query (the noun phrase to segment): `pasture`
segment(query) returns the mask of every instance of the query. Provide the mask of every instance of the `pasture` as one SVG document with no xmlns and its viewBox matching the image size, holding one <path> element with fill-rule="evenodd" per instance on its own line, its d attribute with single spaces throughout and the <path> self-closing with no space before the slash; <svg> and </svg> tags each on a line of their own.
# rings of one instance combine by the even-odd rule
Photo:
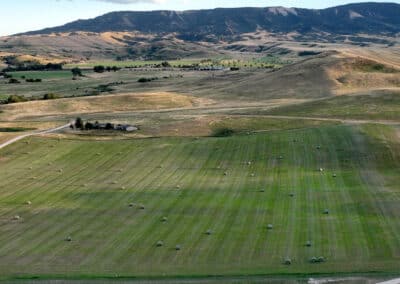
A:
<svg viewBox="0 0 400 284">
<path fill-rule="evenodd" d="M 400 161 L 398 133 L 393 127 L 372 125 L 358 126 L 333 125 L 218 138 L 160 138 L 111 141 L 64 139 L 36 137 L 16 143 L 0 151 L 0 275 L 7 279 L 22 277 L 74 277 L 79 278 L 161 276 L 178 277 L 254 275 L 290 275 L 328 273 L 398 273 L 400 259 L 399 170 Z M 313 257 L 323 257 L 325 262 L 311 263 Z"/>
<path fill-rule="evenodd" d="M 40 79 L 44 80 L 53 79 L 67 79 L 65 78 L 71 79 L 72 75 L 71 71 L 67 70 L 62 70 L 64 71 L 27 71 L 9 72 L 8 74 L 12 76 L 19 79 L 23 78 L 30 79 Z"/>
</svg>

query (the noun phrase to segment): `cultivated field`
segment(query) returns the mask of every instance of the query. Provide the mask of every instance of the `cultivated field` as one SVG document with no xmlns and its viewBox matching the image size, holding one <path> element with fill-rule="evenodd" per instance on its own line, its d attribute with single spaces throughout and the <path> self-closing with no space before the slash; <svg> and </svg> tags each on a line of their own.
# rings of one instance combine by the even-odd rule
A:
<svg viewBox="0 0 400 284">
<path fill-rule="evenodd" d="M 0 248 L 0 274 L 6 278 L 20 276 L 59 277 L 171 276 L 244 275 L 329 273 L 398 272 L 400 259 L 399 170 L 399 140 L 395 128 L 370 125 L 361 127 L 341 125 L 276 131 L 218 138 L 160 138 L 119 141 L 100 141 L 36 137 L 22 141 L 0 150 Z M 310 263 L 311 257 L 324 257 L 324 263 Z M 289 259 L 292 265 L 284 265 L 284 261 Z"/>
</svg>

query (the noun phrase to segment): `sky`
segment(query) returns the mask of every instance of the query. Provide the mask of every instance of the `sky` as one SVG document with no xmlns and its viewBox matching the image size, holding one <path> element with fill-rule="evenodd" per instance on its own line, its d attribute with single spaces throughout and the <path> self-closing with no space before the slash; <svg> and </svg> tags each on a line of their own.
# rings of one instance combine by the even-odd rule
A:
<svg viewBox="0 0 400 284">
<path fill-rule="evenodd" d="M 84 19 L 93 18 L 112 11 L 130 10 L 134 11 L 155 10 L 177 10 L 206 9 L 220 7 L 261 7 L 278 6 L 320 9 L 349 3 L 362 2 L 364 0 L 254 0 L 1 0 L 0 5 L 0 18 L 3 22 L 0 26 L 0 36 L 8 35 L 50 27 L 57 26 L 79 19 Z M 391 2 L 400 3 L 400 0 L 374 0 L 374 2 Z"/>
</svg>

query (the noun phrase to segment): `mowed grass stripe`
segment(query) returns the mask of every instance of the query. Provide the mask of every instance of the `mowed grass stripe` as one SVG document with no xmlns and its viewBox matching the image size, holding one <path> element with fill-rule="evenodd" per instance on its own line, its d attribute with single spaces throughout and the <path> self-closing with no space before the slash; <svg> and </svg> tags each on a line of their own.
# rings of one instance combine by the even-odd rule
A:
<svg viewBox="0 0 400 284">
<path fill-rule="evenodd" d="M 10 159 L 0 160 L 0 177 L 10 177 L 9 181 L 0 181 L 1 218 L 0 239 L 6 242 L 0 249 L 4 265 L 0 265 L 2 276 L 17 273 L 38 274 L 118 274 L 128 276 L 163 275 L 232 274 L 293 273 L 305 272 L 350 272 L 349 260 L 357 271 L 393 271 L 398 263 L 400 245 L 397 233 L 399 224 L 393 202 L 397 200 L 394 171 L 385 170 L 385 164 L 381 159 L 387 155 L 394 157 L 390 164 L 399 163 L 393 154 L 394 144 L 382 145 L 373 141 L 353 127 L 337 126 L 221 138 L 184 139 L 180 138 L 144 139 L 128 141 L 57 141 L 55 148 L 49 146 L 55 141 L 44 138 L 33 138 L 29 145 L 21 142 L 4 149 Z M 310 264 L 310 256 L 324 256 L 328 261 L 324 264 Z M 130 202 L 146 205 L 144 210 L 127 207 Z M 286 267 L 281 261 L 287 256 L 293 259 L 292 265 Z M 165 246 L 158 248 L 154 245 L 157 240 L 165 240 Z M 19 213 L 23 218 L 17 222 L 9 219 Z M 31 206 L 23 205 L 25 198 L 33 201 Z M 63 239 L 71 233 L 73 242 L 67 242 Z M 304 246 L 308 238 L 313 242 L 311 248 Z M 365 173 L 373 173 L 375 178 L 365 177 Z M 183 245 L 179 252 L 174 249 L 177 244 Z M 31 159 L 32 171 L 25 165 Z M 324 208 L 330 209 L 330 214 L 323 215 Z M 169 217 L 166 223 L 160 222 L 163 216 Z M 265 227 L 270 223 L 274 225 L 271 231 Z M 204 234 L 207 229 L 213 230 L 211 235 Z M 63 169 L 63 174 L 57 174 L 58 167 Z M 30 154 L 20 154 L 30 148 Z M 326 170 L 322 173 L 318 171 L 319 166 Z M 384 187 L 389 180 L 391 187 Z M 319 151 L 315 145 L 323 145 Z M 258 192 L 264 186 L 266 192 Z M 331 177 L 334 170 L 337 178 Z"/>
<path fill-rule="evenodd" d="M 161 219 L 165 210 L 158 205 L 164 198 L 164 203 L 166 203 L 166 199 L 175 200 L 174 202 L 180 198 L 180 189 L 174 188 L 173 190 L 168 188 L 155 188 L 151 186 L 154 180 L 158 178 L 157 176 L 149 176 L 148 181 L 148 185 L 144 186 L 144 191 L 151 190 L 151 194 L 147 194 L 150 199 L 146 204 L 150 204 L 148 209 L 144 210 L 151 210 L 153 220 L 148 222 L 152 224 L 148 229 L 150 231 L 156 231 L 158 226 L 162 226 Z M 129 258 L 129 253 L 135 255 L 137 251 L 132 248 L 142 246 L 142 251 L 151 249 L 150 254 L 153 254 L 156 241 L 155 239 L 152 244 L 148 242 L 154 237 L 149 238 L 146 232 L 141 232 L 140 236 L 132 246 L 131 237 L 128 233 L 130 228 L 124 228 L 124 232 L 128 232 L 121 235 L 126 238 L 117 240 L 121 244 L 129 244 L 124 249 L 124 245 L 121 249 L 118 245 L 117 248 L 113 247 L 109 247 L 115 251 L 116 259 L 121 262 L 123 262 L 125 257 Z M 184 171 L 180 172 L 179 169 L 185 161 L 174 160 L 174 162 L 179 164 L 179 165 L 174 172 L 180 174 L 189 174 Z M 193 147 L 190 147 L 192 152 L 188 153 L 190 155 L 195 153 L 197 146 Z M 165 165 L 169 168 L 173 163 Z M 104 251 L 106 255 L 110 256 L 111 254 Z M 186 146 L 179 152 L 185 151 Z M 158 190 L 160 194 L 156 194 Z M 182 179 L 183 175 L 179 178 Z M 151 255 L 148 256 L 151 258 Z"/>
<path fill-rule="evenodd" d="M 94 261 L 99 262 L 99 260 L 109 261 L 113 259 L 112 255 L 119 251 L 118 248 L 119 243 L 117 237 L 124 235 L 120 232 L 124 230 L 132 231 L 132 227 L 137 226 L 137 218 L 142 218 L 144 213 L 139 209 L 139 205 L 141 202 L 145 206 L 145 210 L 149 210 L 149 205 L 141 195 L 146 189 L 141 187 L 140 183 L 147 179 L 150 184 L 151 180 L 149 177 L 153 171 L 154 167 L 153 168 L 154 161 L 159 161 L 160 157 L 167 157 L 172 149 L 163 155 L 150 155 L 152 148 L 143 152 L 139 159 L 134 159 L 136 165 L 141 165 L 141 167 L 136 166 L 133 171 L 127 171 L 124 173 L 136 178 L 127 183 L 129 189 L 124 193 L 120 194 L 120 198 L 115 198 L 116 209 L 109 213 L 110 217 L 121 221 L 121 223 L 113 222 L 113 229 L 114 233 L 113 238 L 107 238 L 105 235 L 102 241 L 102 235 L 98 236 L 95 236 L 96 242 L 91 242 L 95 246 L 91 247 L 90 245 L 88 251 L 90 251 L 90 247 L 93 249 L 101 245 L 101 249 L 97 249 L 95 254 L 93 254 L 82 263 L 82 265 L 90 265 L 90 263 Z M 88 232 L 100 232 L 103 225 L 102 222 L 95 222 L 93 226 L 85 229 Z M 121 219 L 117 217 L 123 212 L 127 212 L 126 217 Z M 127 206 L 131 203 L 135 204 L 134 208 L 130 208 Z M 107 258 L 102 257 L 102 255 L 107 254 L 107 250 L 109 254 Z M 105 263 L 100 266 L 106 267 Z M 180 147 L 176 147 L 177 149 L 181 149 Z M 110 253 L 111 248 L 113 251 Z"/>
<path fill-rule="evenodd" d="M 77 216 L 75 219 L 70 216 L 72 211 L 75 210 L 82 211 L 80 204 L 80 202 L 76 202 L 76 207 L 66 207 L 62 209 L 61 214 L 58 214 L 59 221 L 55 220 L 54 222 L 42 222 L 43 225 L 48 225 L 42 231 L 38 232 L 41 237 L 41 244 L 32 247 L 38 255 L 40 257 L 40 252 L 51 251 L 53 255 L 56 251 L 52 248 L 58 245 L 61 239 L 65 239 L 67 235 L 71 234 L 72 229 L 69 228 L 74 225 L 72 224 L 77 224 L 77 218 L 81 216 Z M 60 189 L 60 193 L 64 191 L 69 193 L 69 196 L 64 196 L 63 202 L 74 201 L 80 200 L 81 195 L 79 189 L 79 187 L 75 187 L 66 185 L 66 186 Z M 57 217 L 57 214 L 52 214 L 52 211 L 60 205 L 55 205 L 49 204 L 49 206 L 53 206 L 48 211 L 49 214 L 46 214 L 46 218 L 40 218 L 43 219 L 51 219 L 53 215 Z M 67 168 L 65 174 L 67 179 L 69 174 L 71 174 L 69 178 L 77 176 L 76 168 L 70 173 Z M 93 158 L 97 155 L 93 154 L 89 154 L 86 161 L 92 161 L 96 162 L 97 160 Z M 65 230 L 67 232 L 63 235 L 59 232 Z M 65 226 L 54 226 L 54 224 L 62 224 Z M 99 199 L 99 202 L 104 202 L 104 200 Z M 37 247 L 42 248 L 38 251 Z M 25 244 L 29 245 L 29 241 Z M 62 221 L 67 220 L 66 223 Z M 100 158 L 103 160 L 105 158 Z M 82 149 L 79 149 L 80 152 Z M 39 259 L 43 260 L 43 258 Z"/>
</svg>

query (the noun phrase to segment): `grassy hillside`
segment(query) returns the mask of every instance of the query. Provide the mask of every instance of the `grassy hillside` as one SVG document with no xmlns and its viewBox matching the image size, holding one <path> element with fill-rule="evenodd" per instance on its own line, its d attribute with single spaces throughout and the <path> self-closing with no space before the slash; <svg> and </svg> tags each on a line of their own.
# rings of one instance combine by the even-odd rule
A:
<svg viewBox="0 0 400 284">
<path fill-rule="evenodd" d="M 139 110 L 156 110 L 170 108 L 177 108 L 190 107 L 194 104 L 200 102 L 200 100 L 189 96 L 173 93 L 160 92 L 156 93 L 130 93 L 117 95 L 99 96 L 94 96 L 75 98 L 34 101 L 14 104 L 7 104 L 0 107 L 0 119 L 8 120 L 15 119 L 28 118 L 44 116 L 56 115 L 61 116 L 66 115 L 70 115 L 74 116 L 85 113 L 109 113 L 125 111 L 125 112 Z"/>
<path fill-rule="evenodd" d="M 332 118 L 355 119 L 362 119 L 393 120 L 400 121 L 400 93 L 396 92 L 381 92 L 379 93 L 353 96 L 351 95 L 332 97 L 327 99 L 314 101 L 296 105 L 282 107 L 268 111 L 266 113 L 293 116 L 326 117 Z"/>
<path fill-rule="evenodd" d="M 84 277 L 119 276 L 170 276 L 315 273 L 324 272 L 397 272 L 400 259 L 399 173 L 398 138 L 392 128 L 366 126 L 361 130 L 354 127 L 332 126 L 220 138 L 171 138 L 118 141 L 65 140 L 37 138 L 16 143 L 0 151 L 0 273 L 2 277 L 58 275 Z M 324 256 L 326 263 L 310 264 L 310 258 Z M 282 265 L 286 257 L 292 260 L 292 265 Z"/>
</svg>

